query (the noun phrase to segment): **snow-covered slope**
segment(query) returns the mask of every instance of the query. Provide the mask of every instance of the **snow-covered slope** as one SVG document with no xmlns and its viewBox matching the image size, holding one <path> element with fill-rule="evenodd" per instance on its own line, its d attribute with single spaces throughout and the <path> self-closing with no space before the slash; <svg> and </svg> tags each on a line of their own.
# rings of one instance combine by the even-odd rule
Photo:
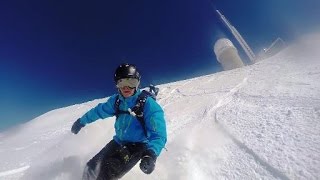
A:
<svg viewBox="0 0 320 180">
<path fill-rule="evenodd" d="M 160 179 L 179 180 L 224 179 L 320 179 L 320 51 L 320 34 L 314 34 L 305 37 L 275 56 L 248 67 L 201 77 L 160 85 L 159 101 L 165 110 L 168 132 L 168 143 L 158 160 L 156 170 L 150 175 L 143 174 L 137 166 L 122 179 Z M 114 118 L 98 121 L 86 127 L 77 135 L 71 134 L 70 127 L 75 120 L 91 108 L 107 99 L 101 99 L 85 103 L 51 111 L 13 130 L 0 134 L 0 179 L 79 179 L 81 175 L 84 164 L 104 146 L 112 137 L 114 132 L 113 127 Z"/>
</svg>

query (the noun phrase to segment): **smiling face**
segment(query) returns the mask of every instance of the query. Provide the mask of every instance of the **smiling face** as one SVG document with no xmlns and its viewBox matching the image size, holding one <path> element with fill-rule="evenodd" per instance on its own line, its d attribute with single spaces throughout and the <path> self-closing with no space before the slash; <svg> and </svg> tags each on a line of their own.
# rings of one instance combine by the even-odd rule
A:
<svg viewBox="0 0 320 180">
<path fill-rule="evenodd" d="M 135 88 L 132 88 L 128 86 L 126 86 L 119 88 L 120 91 L 122 96 L 126 98 L 127 98 L 133 95 L 135 91 Z"/>
</svg>

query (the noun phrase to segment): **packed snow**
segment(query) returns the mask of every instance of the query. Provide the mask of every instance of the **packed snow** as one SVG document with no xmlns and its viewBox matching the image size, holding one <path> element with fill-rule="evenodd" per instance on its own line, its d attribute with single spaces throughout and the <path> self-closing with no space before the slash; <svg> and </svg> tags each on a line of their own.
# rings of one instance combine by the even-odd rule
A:
<svg viewBox="0 0 320 180">
<path fill-rule="evenodd" d="M 127 180 L 140 179 L 167 180 L 255 179 L 320 179 L 320 34 L 312 34 L 302 38 L 275 56 L 246 67 L 181 81 L 160 85 L 160 92 L 158 96 L 158 101 L 165 110 L 168 134 L 168 142 L 157 161 L 156 170 L 150 175 L 143 174 L 137 166 L 122 178 Z M 104 98 L 51 111 L 27 123 L 0 134 L 0 179 L 8 180 L 13 179 L 30 180 L 45 179 L 64 180 L 68 179 L 75 180 L 80 179 L 85 163 L 92 157 L 108 142 L 112 139 L 114 118 L 97 121 L 83 128 L 77 136 L 70 132 L 72 123 L 90 109 L 108 98 Z"/>
</svg>

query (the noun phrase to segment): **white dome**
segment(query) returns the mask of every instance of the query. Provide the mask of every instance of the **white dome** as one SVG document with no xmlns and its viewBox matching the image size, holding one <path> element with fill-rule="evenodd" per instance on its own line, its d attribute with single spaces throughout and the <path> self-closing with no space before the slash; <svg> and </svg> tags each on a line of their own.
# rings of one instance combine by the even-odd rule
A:
<svg viewBox="0 0 320 180">
<path fill-rule="evenodd" d="M 224 38 L 217 40 L 214 46 L 214 51 L 217 57 L 219 57 L 223 52 L 224 51 L 227 49 L 231 48 L 236 49 L 232 42 L 228 39 Z"/>
</svg>

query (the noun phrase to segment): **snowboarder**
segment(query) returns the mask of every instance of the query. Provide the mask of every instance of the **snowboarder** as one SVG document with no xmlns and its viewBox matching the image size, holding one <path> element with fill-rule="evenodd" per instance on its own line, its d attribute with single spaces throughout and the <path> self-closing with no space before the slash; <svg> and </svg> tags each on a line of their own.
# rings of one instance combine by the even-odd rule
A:
<svg viewBox="0 0 320 180">
<path fill-rule="evenodd" d="M 164 147 L 167 140 L 166 127 L 163 110 L 159 104 L 152 98 L 147 96 L 139 97 L 143 94 L 139 88 L 141 77 L 135 65 L 125 63 L 117 67 L 114 75 L 114 79 L 118 92 L 110 97 L 105 103 L 101 103 L 83 115 L 82 117 L 75 121 L 71 129 L 72 133 L 76 134 L 86 125 L 100 119 L 104 119 L 112 116 L 116 116 L 116 120 L 114 125 L 116 133 L 113 138 L 103 149 L 87 162 L 83 175 L 83 180 L 100 179 L 106 180 L 113 179 L 119 179 L 131 169 L 140 161 L 140 168 L 144 173 L 149 174 L 153 172 L 157 158 Z M 142 104 L 137 103 L 142 101 Z"/>
</svg>

